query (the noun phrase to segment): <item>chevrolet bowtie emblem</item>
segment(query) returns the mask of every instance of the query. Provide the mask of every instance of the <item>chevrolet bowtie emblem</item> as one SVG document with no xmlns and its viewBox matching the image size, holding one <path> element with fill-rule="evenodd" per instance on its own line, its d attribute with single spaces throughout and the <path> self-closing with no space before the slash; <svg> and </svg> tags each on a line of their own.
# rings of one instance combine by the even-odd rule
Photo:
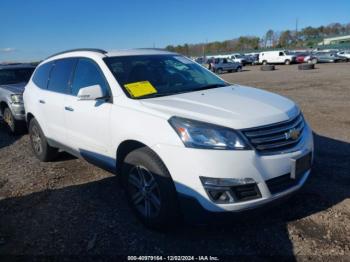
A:
<svg viewBox="0 0 350 262">
<path fill-rule="evenodd" d="M 298 138 L 300 134 L 300 130 L 294 128 L 285 133 L 285 136 L 286 140 L 292 139 L 293 140 L 299 139 Z"/>
</svg>

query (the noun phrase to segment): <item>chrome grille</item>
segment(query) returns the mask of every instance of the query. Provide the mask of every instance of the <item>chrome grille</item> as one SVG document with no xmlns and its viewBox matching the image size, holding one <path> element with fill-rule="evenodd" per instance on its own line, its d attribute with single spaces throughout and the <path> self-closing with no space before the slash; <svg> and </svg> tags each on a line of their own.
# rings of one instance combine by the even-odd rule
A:
<svg viewBox="0 0 350 262">
<path fill-rule="evenodd" d="M 246 129 L 242 130 L 242 132 L 251 144 L 258 152 L 265 153 L 272 153 L 278 151 L 283 151 L 292 148 L 298 144 L 302 138 L 303 129 L 305 125 L 304 120 L 300 113 L 298 116 L 290 120 L 269 125 L 253 128 Z"/>
</svg>

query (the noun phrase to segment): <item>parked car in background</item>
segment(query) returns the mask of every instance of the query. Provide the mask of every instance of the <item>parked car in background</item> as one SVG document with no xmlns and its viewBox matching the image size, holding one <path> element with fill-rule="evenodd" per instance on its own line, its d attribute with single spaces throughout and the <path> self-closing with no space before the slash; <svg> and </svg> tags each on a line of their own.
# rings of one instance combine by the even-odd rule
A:
<svg viewBox="0 0 350 262">
<path fill-rule="evenodd" d="M 245 64 L 243 65 L 253 65 L 258 63 L 258 56 L 256 55 L 245 54 L 244 57 L 245 61 Z"/>
<path fill-rule="evenodd" d="M 25 112 L 23 102 L 23 94 L 24 88 L 26 84 L 29 80 L 35 68 L 35 66 L 28 64 L 16 64 L 14 65 L 0 65 L 0 112 L 4 121 L 8 127 L 9 131 L 12 133 L 18 133 L 22 131 L 25 127 Z"/>
<path fill-rule="evenodd" d="M 324 52 L 320 51 L 322 52 L 318 52 L 311 54 L 317 59 L 318 63 L 330 63 L 345 62 L 348 60 L 344 57 L 338 56 L 336 52 Z"/>
<path fill-rule="evenodd" d="M 316 64 L 317 62 L 317 58 L 310 53 L 305 52 L 303 53 L 295 53 L 296 59 L 296 63 L 311 63 Z"/>
<path fill-rule="evenodd" d="M 295 53 L 296 58 L 295 59 L 296 62 L 299 63 L 304 63 L 304 58 L 309 55 L 306 53 Z"/>
<path fill-rule="evenodd" d="M 284 64 L 288 65 L 292 63 L 295 63 L 295 55 L 292 55 L 287 52 L 287 51 L 281 50 L 283 51 L 269 51 L 261 52 L 259 56 L 259 62 L 262 64 Z"/>
<path fill-rule="evenodd" d="M 148 226 L 157 228 L 170 227 L 184 216 L 197 218 L 197 222 L 220 221 L 221 215 L 228 215 L 264 206 L 285 198 L 300 189 L 309 177 L 313 156 L 313 140 L 312 131 L 297 104 L 287 98 L 259 89 L 230 84 L 191 60 L 178 54 L 166 51 L 141 49 L 107 52 L 103 50 L 86 49 L 62 52 L 46 59 L 39 65 L 25 88 L 24 97 L 30 140 L 34 155 L 43 162 L 53 160 L 59 150 L 63 150 L 115 173 L 120 177 L 130 204 L 136 215 Z M 115 187 L 115 194 L 120 194 Z"/>
<path fill-rule="evenodd" d="M 343 57 L 347 59 L 347 61 L 350 61 L 350 51 L 339 51 L 341 52 L 337 52 L 337 55 L 341 57 Z"/>
<path fill-rule="evenodd" d="M 240 54 L 232 54 L 228 55 L 228 57 L 229 58 L 234 62 L 239 63 L 243 66 L 245 66 L 247 63 L 246 57 L 244 55 Z"/>
<path fill-rule="evenodd" d="M 198 57 L 194 59 L 194 61 L 202 65 L 205 65 L 206 63 L 206 59 L 203 57 Z"/>
<path fill-rule="evenodd" d="M 219 74 L 223 73 L 224 72 L 238 72 L 242 71 L 242 64 L 237 62 L 232 61 L 231 59 L 225 58 L 216 58 L 213 61 L 212 65 L 211 63 L 211 70 L 216 73 Z"/>
</svg>

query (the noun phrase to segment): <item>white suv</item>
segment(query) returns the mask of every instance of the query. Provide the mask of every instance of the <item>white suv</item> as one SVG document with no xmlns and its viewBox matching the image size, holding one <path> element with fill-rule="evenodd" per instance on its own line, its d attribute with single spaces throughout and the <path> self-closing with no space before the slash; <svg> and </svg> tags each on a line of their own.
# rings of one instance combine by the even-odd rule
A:
<svg viewBox="0 0 350 262">
<path fill-rule="evenodd" d="M 286 196 L 300 188 L 309 176 L 313 152 L 313 140 L 311 130 L 297 105 L 289 99 L 258 89 L 229 84 L 198 64 L 178 54 L 159 50 L 140 49 L 112 52 L 94 49 L 66 51 L 48 58 L 37 67 L 24 92 L 24 101 L 31 142 L 35 155 L 42 161 L 53 160 L 59 148 L 103 168 L 114 172 L 121 177 L 131 204 L 136 213 L 147 226 L 160 227 L 169 225 L 182 215 L 199 222 L 218 214 L 230 214 L 264 205 Z"/>
</svg>

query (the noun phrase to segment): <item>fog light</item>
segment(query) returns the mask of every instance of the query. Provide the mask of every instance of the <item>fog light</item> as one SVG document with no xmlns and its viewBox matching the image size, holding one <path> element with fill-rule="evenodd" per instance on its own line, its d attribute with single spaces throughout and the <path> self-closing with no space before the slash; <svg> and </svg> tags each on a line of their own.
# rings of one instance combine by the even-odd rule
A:
<svg viewBox="0 0 350 262">
<path fill-rule="evenodd" d="M 229 190 L 223 191 L 224 190 L 207 189 L 207 192 L 212 201 L 213 201 L 217 203 L 230 203 L 234 202 L 234 199 L 230 191 Z"/>
<path fill-rule="evenodd" d="M 204 177 L 200 177 L 202 183 L 205 188 L 206 186 L 213 187 L 230 187 L 240 185 L 250 184 L 255 183 L 255 180 L 251 178 L 216 178 Z"/>
<path fill-rule="evenodd" d="M 235 202 L 235 194 L 232 189 L 236 186 L 240 186 L 250 184 L 255 184 L 255 180 L 251 178 L 244 178 L 240 179 L 232 178 L 217 178 L 203 177 L 199 177 L 209 197 L 213 202 L 222 204 L 225 203 L 231 203 Z"/>
</svg>

